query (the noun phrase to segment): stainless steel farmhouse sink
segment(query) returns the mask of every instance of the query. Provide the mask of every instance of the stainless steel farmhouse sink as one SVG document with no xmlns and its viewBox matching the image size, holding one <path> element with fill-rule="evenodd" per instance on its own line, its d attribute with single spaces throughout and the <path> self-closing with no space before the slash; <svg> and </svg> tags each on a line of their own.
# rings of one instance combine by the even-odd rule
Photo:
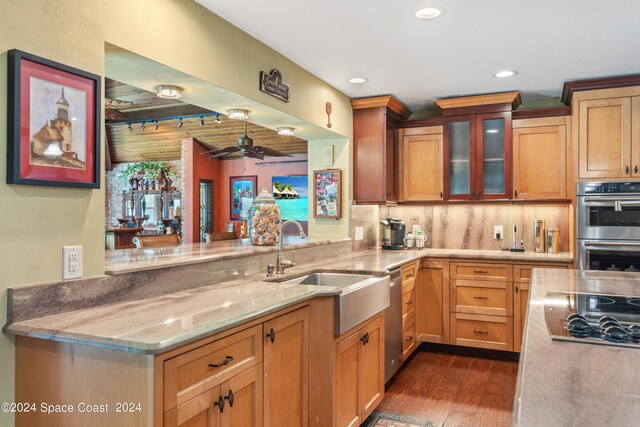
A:
<svg viewBox="0 0 640 427">
<path fill-rule="evenodd" d="M 389 276 L 378 276 L 367 274 L 339 273 L 328 272 L 313 272 L 313 273 L 282 281 L 280 283 L 287 283 L 305 285 L 328 286 L 341 288 L 342 292 L 334 297 L 334 335 L 339 336 L 359 324 L 388 307 L 390 299 L 390 283 Z"/>
</svg>

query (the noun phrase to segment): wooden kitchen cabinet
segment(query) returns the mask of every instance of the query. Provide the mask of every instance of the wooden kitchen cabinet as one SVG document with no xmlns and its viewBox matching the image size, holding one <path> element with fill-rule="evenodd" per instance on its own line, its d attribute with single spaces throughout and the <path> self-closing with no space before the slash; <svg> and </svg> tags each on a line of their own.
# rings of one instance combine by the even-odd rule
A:
<svg viewBox="0 0 640 427">
<path fill-rule="evenodd" d="M 403 335 L 402 360 L 405 362 L 417 347 L 416 324 L 416 282 L 419 276 L 420 266 L 420 261 L 416 261 L 402 266 L 402 323 Z"/>
<path fill-rule="evenodd" d="M 259 364 L 234 377 L 218 386 L 212 388 L 172 410 L 164 414 L 164 427 L 262 427 L 262 364 Z"/>
<path fill-rule="evenodd" d="M 401 201 L 423 201 L 442 200 L 443 196 L 443 126 L 428 126 L 430 127 L 407 128 L 400 130 L 401 150 Z"/>
<path fill-rule="evenodd" d="M 513 120 L 513 199 L 522 200 L 558 200 L 567 198 L 567 116 L 517 120 Z"/>
<path fill-rule="evenodd" d="M 308 426 L 308 311 L 306 307 L 268 321 L 263 324 L 264 370 L 264 423 L 265 427 L 288 426 Z"/>
<path fill-rule="evenodd" d="M 352 100 L 353 116 L 353 155 L 354 201 L 361 203 L 381 204 L 390 201 L 397 201 L 398 195 L 399 160 L 398 156 L 399 148 L 397 126 L 397 122 L 410 116 L 411 112 L 397 100 L 389 95 L 381 97 Z"/>
<path fill-rule="evenodd" d="M 384 319 L 381 314 L 336 344 L 336 421 L 338 427 L 349 426 L 359 426 L 381 402 L 384 397 Z"/>
<path fill-rule="evenodd" d="M 417 342 L 427 342 L 449 344 L 449 262 L 429 259 L 422 259 L 420 269 L 415 283 L 416 305 L 416 313 L 415 334 Z"/>
</svg>

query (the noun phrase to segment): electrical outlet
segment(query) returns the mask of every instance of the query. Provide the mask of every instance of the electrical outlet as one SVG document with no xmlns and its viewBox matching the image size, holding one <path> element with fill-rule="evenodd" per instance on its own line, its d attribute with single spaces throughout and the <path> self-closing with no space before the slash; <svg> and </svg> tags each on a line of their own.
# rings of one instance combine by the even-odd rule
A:
<svg viewBox="0 0 640 427">
<path fill-rule="evenodd" d="M 83 277 L 82 276 L 82 246 L 64 246 L 63 249 L 63 280 L 79 278 Z"/>
<path fill-rule="evenodd" d="M 494 226 L 494 240 L 499 240 L 504 239 L 504 235 L 503 226 L 499 225 L 501 226 Z"/>
<path fill-rule="evenodd" d="M 363 237 L 364 231 L 363 227 L 355 227 L 355 233 L 354 240 L 358 241 L 359 240 L 363 240 Z"/>
</svg>

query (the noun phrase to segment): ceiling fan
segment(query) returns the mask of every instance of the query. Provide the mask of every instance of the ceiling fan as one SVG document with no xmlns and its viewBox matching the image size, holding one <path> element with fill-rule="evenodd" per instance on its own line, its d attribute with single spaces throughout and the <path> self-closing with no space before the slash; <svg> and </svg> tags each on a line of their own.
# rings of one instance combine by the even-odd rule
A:
<svg viewBox="0 0 640 427">
<path fill-rule="evenodd" d="M 264 159 L 265 156 L 270 157 L 293 157 L 289 154 L 284 153 L 262 146 L 254 146 L 252 138 L 248 137 L 247 132 L 247 123 L 245 120 L 244 125 L 244 135 L 238 139 L 237 146 L 233 146 L 225 147 L 219 150 L 210 150 L 201 154 L 212 153 L 209 159 L 216 158 L 220 158 L 238 152 L 242 152 L 242 156 L 260 159 Z"/>
</svg>

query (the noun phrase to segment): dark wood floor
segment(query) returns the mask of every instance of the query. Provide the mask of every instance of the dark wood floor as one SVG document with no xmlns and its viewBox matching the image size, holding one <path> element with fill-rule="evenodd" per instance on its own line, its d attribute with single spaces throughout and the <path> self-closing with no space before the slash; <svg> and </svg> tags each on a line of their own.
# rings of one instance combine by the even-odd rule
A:
<svg viewBox="0 0 640 427">
<path fill-rule="evenodd" d="M 490 427 L 510 426 L 511 422 L 518 364 L 517 362 L 438 353 L 418 350 L 413 358 L 399 371 L 394 382 L 386 392 L 386 397 L 377 409 L 381 411 L 413 416 L 444 424 L 445 427 L 485 426 Z"/>
</svg>

